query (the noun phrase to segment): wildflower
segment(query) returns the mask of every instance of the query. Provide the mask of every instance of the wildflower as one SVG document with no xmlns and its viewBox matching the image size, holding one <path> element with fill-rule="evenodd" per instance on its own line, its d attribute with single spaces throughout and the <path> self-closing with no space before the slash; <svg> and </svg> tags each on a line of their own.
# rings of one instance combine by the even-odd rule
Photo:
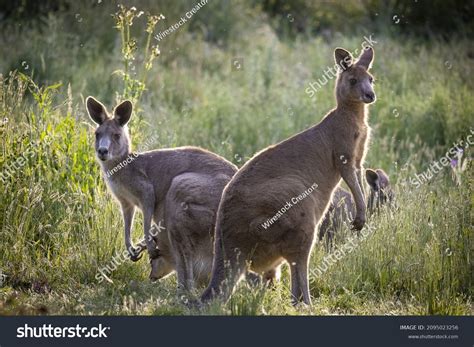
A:
<svg viewBox="0 0 474 347">
<path fill-rule="evenodd" d="M 165 18 L 162 14 L 158 15 L 151 15 L 149 14 L 147 19 L 147 23 L 146 32 L 150 34 L 152 34 L 156 25 L 160 20 L 165 19 Z"/>
</svg>

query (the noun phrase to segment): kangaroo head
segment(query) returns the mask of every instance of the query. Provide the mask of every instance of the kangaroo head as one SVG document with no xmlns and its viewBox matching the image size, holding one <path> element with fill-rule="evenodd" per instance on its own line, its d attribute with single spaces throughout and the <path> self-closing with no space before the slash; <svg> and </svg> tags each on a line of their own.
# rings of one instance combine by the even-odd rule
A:
<svg viewBox="0 0 474 347">
<path fill-rule="evenodd" d="M 373 77 L 368 71 L 371 67 L 374 57 L 374 53 L 373 49 L 369 47 L 361 53 L 357 61 L 355 61 L 350 52 L 341 48 L 335 48 L 335 59 L 336 63 L 340 68 L 342 72 L 339 74 L 336 85 L 336 95 L 338 102 L 341 101 L 353 103 L 360 103 L 360 102 L 368 104 L 374 102 L 376 98 L 373 87 Z"/>
<path fill-rule="evenodd" d="M 376 209 L 380 208 L 384 204 L 392 202 L 394 194 L 391 188 L 389 178 L 387 174 L 381 169 L 371 170 L 373 169 L 366 169 L 366 179 L 368 183 L 370 188 L 370 192 L 368 200 L 368 208 L 372 213 Z"/>
<path fill-rule="evenodd" d="M 128 100 L 121 103 L 114 109 L 113 118 L 109 116 L 103 104 L 89 96 L 86 100 L 87 111 L 90 117 L 98 126 L 95 132 L 95 148 L 96 154 L 99 160 L 104 162 L 108 160 L 125 156 L 130 152 L 130 140 L 127 127 L 126 125 L 130 119 L 132 111 L 132 103 Z"/>
<path fill-rule="evenodd" d="M 162 255 L 159 256 L 150 260 L 151 270 L 149 277 L 151 281 L 155 281 L 161 279 L 165 277 L 174 271 L 174 268 L 172 264 Z"/>
</svg>

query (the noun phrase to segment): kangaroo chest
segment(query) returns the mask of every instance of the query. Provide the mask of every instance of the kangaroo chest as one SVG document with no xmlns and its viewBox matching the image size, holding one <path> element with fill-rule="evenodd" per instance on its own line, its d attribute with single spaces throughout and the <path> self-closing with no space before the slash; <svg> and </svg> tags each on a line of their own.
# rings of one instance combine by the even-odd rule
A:
<svg viewBox="0 0 474 347">
<path fill-rule="evenodd" d="M 352 136 L 354 143 L 356 146 L 360 144 L 363 145 L 365 145 L 366 141 L 368 136 L 369 130 L 368 126 L 364 125 L 364 126 L 359 127 L 354 130 Z"/>
<path fill-rule="evenodd" d="M 365 125 L 361 126 L 354 130 L 353 135 L 354 147 L 353 145 L 354 151 L 354 155 L 355 157 L 357 162 L 363 161 L 367 151 L 367 146 L 370 134 L 370 129 L 367 125 L 363 124 Z"/>
<path fill-rule="evenodd" d="M 141 205 L 140 200 L 140 196 L 134 192 L 130 185 L 123 184 L 120 180 L 115 180 L 108 178 L 110 179 L 106 179 L 106 183 L 113 194 L 120 202 L 126 202 L 135 206 L 140 207 Z"/>
</svg>

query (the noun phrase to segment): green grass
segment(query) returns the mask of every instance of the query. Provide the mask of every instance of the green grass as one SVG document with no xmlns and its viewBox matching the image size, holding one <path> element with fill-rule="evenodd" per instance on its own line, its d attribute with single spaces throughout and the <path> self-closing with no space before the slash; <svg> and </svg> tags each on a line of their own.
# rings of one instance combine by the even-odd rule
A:
<svg viewBox="0 0 474 347">
<path fill-rule="evenodd" d="M 0 291 L 0 314 L 256 314 L 427 314 L 472 315 L 473 278 L 472 274 L 474 178 L 471 162 L 461 174 L 462 184 L 455 184 L 451 178 L 450 167 L 416 190 L 406 180 L 423 171 L 449 149 L 454 141 L 464 139 L 474 127 L 472 112 L 474 108 L 471 52 L 472 40 L 466 38 L 451 42 L 430 38 L 423 40 L 376 35 L 374 72 L 378 101 L 371 108 L 369 118 L 374 131 L 366 166 L 384 168 L 391 176 L 397 198 L 397 209 L 384 211 L 369 221 L 374 232 L 351 253 L 339 261 L 320 277 L 310 276 L 310 288 L 314 304 L 311 308 L 290 306 L 289 273 L 284 269 L 281 283 L 271 290 L 250 287 L 243 282 L 228 304 L 217 302 L 203 309 L 188 307 L 176 296 L 175 276 L 156 283 L 148 283 L 148 261 L 122 263 L 111 276 L 112 282 L 98 283 L 95 277 L 99 268 L 108 264 L 113 255 L 123 250 L 122 222 L 118 207 L 105 187 L 93 151 L 93 130 L 82 102 L 84 96 L 93 95 L 112 106 L 123 93 L 122 79 L 112 72 L 121 68 L 119 32 L 114 29 L 110 8 L 82 11 L 82 23 L 70 23 L 71 13 L 50 15 L 42 30 L 50 34 L 44 36 L 35 25 L 21 30 L 11 26 L 4 31 L 4 40 L 16 41 L 16 51 L 1 44 L 0 119 L 9 118 L 0 124 L 0 173 L 26 153 L 25 164 L 1 184 L 0 209 L 0 270 L 8 276 Z M 325 40 L 318 36 L 281 39 L 257 13 L 241 15 L 238 1 L 228 17 L 240 34 L 238 38 L 223 36 L 223 43 L 190 34 L 185 27 L 161 46 L 162 55 L 148 73 L 147 88 L 138 104 L 137 120 L 132 125 L 133 142 L 138 149 L 151 135 L 159 135 L 157 148 L 184 145 L 201 146 L 224 156 L 240 166 L 257 151 L 281 140 L 319 121 L 334 104 L 332 81 L 311 100 L 304 91 L 310 81 L 318 80 L 326 66 L 333 66 L 333 47 L 358 48 L 367 32 L 359 31 Z M 316 268 L 327 254 L 322 245 L 316 243 L 311 260 L 311 268 Z M 340 246 L 352 235 L 346 229 L 337 236 L 336 244 Z M 233 58 L 243 58 L 243 70 L 232 70 Z M 134 227 L 134 240 L 141 236 L 139 217 Z M 136 22 L 136 36 L 145 23 Z M 21 65 L 22 61 L 28 61 L 28 69 Z"/>
</svg>

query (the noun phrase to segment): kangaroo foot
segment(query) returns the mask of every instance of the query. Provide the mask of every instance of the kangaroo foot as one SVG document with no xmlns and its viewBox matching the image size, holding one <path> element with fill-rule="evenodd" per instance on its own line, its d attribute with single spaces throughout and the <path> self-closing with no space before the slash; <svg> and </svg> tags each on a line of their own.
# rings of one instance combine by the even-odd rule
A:
<svg viewBox="0 0 474 347">
<path fill-rule="evenodd" d="M 362 229 L 365 224 L 365 220 L 364 218 L 356 217 L 352 223 L 352 229 L 358 231 Z"/>
<path fill-rule="evenodd" d="M 131 248 L 129 251 L 129 258 L 134 262 L 136 262 L 141 259 L 142 255 L 141 254 L 141 249 L 139 248 Z"/>
</svg>

